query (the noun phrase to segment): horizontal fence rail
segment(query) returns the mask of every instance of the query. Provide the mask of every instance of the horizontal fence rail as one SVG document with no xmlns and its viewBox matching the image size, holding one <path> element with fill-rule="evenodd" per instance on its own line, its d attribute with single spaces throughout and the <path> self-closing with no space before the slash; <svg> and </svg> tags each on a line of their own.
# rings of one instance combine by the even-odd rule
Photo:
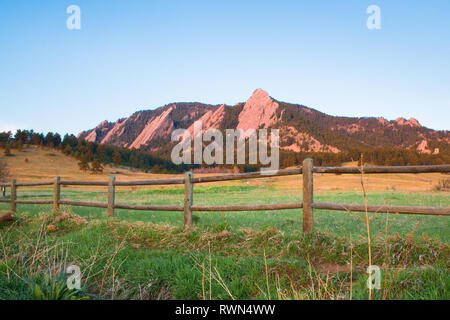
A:
<svg viewBox="0 0 450 320">
<path fill-rule="evenodd" d="M 60 184 L 64 186 L 108 186 L 108 181 L 105 182 L 101 181 L 61 181 Z"/>
<path fill-rule="evenodd" d="M 15 203 L 20 204 L 51 204 L 54 202 L 51 200 L 15 200 Z M 10 200 L 0 199 L 0 203 L 9 203 L 12 201 Z"/>
<path fill-rule="evenodd" d="M 41 182 L 30 182 L 16 183 L 16 186 L 20 187 L 33 186 L 47 186 L 52 185 L 55 183 L 52 181 L 45 181 Z"/>
<path fill-rule="evenodd" d="M 282 169 L 272 172 L 254 172 L 238 174 L 212 176 L 210 176 L 193 178 L 191 182 L 196 183 L 217 182 L 220 181 L 243 180 L 247 179 L 256 178 L 273 177 L 280 176 L 293 175 L 297 175 L 302 174 L 302 168 L 293 168 L 289 169 Z"/>
<path fill-rule="evenodd" d="M 191 206 L 192 211 L 262 211 L 278 210 L 293 209 L 297 209 L 303 207 L 302 203 L 298 202 L 299 203 L 293 203 L 273 204 L 251 205 L 239 205 L 217 206 Z"/>
<path fill-rule="evenodd" d="M 1 188 L 11 187 L 10 199 L 0 199 L 0 203 L 11 203 L 11 211 L 16 211 L 16 204 L 53 204 L 53 211 L 57 213 L 60 205 L 66 205 L 107 209 L 109 216 L 114 216 L 114 209 L 173 212 L 184 212 L 184 225 L 187 229 L 192 223 L 192 212 L 220 212 L 263 211 L 297 209 L 302 209 L 303 229 L 304 233 L 311 233 L 313 224 L 313 209 L 359 212 L 432 215 L 441 216 L 450 216 L 450 207 L 428 207 L 371 205 L 329 203 L 318 203 L 313 201 L 313 173 L 328 174 L 370 174 L 395 173 L 399 174 L 406 173 L 450 173 L 450 165 L 402 166 L 348 167 L 313 167 L 312 159 L 305 159 L 303 167 L 284 169 L 271 172 L 257 172 L 199 177 L 195 177 L 188 171 L 183 178 L 131 181 L 116 181 L 114 176 L 108 181 L 78 181 L 62 180 L 57 176 L 54 181 L 28 182 L 19 182 L 15 181 L 0 183 Z M 303 198 L 301 202 L 273 204 L 237 205 L 215 206 L 199 206 L 193 204 L 193 184 L 203 183 L 264 178 L 281 176 L 296 175 L 303 174 Z M 183 205 L 132 205 L 115 203 L 115 186 L 151 186 L 153 185 L 184 185 L 185 200 Z M 60 200 L 60 186 L 97 186 L 108 187 L 108 202 L 104 203 Z M 36 186 L 53 186 L 53 200 L 17 200 L 17 187 L 34 187 Z"/>
<path fill-rule="evenodd" d="M 425 165 L 421 166 L 390 166 L 358 167 L 314 167 L 312 172 L 319 173 L 325 173 L 348 174 L 360 174 L 363 170 L 365 174 L 395 173 L 450 173 L 450 165 Z"/>
<path fill-rule="evenodd" d="M 85 207 L 105 208 L 109 207 L 107 206 L 109 205 L 104 203 L 90 202 L 83 202 L 75 201 L 59 200 L 58 203 L 64 205 L 78 206 Z"/>
<path fill-rule="evenodd" d="M 450 215 L 450 207 L 424 207 L 402 206 L 369 205 L 365 206 L 366 205 L 350 204 L 321 203 L 313 203 L 312 207 L 316 209 L 329 210 L 347 211 L 354 212 L 365 212 L 380 213 L 387 213 L 410 214 L 433 215 Z"/>
<path fill-rule="evenodd" d="M 140 210 L 149 211 L 184 211 L 184 206 L 173 206 L 153 205 L 144 206 L 146 205 L 137 206 L 139 205 L 133 205 L 115 204 L 114 207 L 116 209 Z"/>
<path fill-rule="evenodd" d="M 184 180 L 183 178 L 180 178 L 176 179 L 166 179 L 152 180 L 132 181 L 117 181 L 116 184 L 118 186 L 137 186 L 158 185 L 169 185 L 180 184 L 184 184 Z"/>
</svg>

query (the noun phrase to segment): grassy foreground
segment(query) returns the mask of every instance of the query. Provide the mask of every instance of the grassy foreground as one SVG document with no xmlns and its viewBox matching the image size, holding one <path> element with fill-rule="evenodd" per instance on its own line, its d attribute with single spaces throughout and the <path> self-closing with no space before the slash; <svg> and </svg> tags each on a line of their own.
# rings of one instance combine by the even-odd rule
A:
<svg viewBox="0 0 450 320">
<path fill-rule="evenodd" d="M 313 236 L 304 236 L 301 232 L 301 210 L 233 213 L 195 213 L 193 229 L 186 231 L 182 229 L 182 213 L 143 212 L 116 210 L 116 218 L 107 219 L 103 209 L 62 207 L 60 213 L 52 214 L 50 206 L 31 206 L 19 205 L 18 220 L 13 223 L 0 225 L 0 299 L 24 299 L 53 297 L 58 288 L 65 287 L 66 267 L 74 264 L 80 267 L 82 276 L 80 292 L 71 292 L 72 298 L 109 299 L 368 299 L 367 279 L 368 251 L 364 214 L 324 211 L 315 211 Z M 372 239 L 372 264 L 379 266 L 381 271 L 381 290 L 373 290 L 372 299 L 449 299 L 450 277 L 448 272 L 450 255 L 448 217 L 372 214 L 370 223 Z M 300 193 L 271 188 L 263 183 L 257 186 L 248 185 L 195 187 L 195 204 L 268 203 L 301 201 Z M 369 204 L 396 204 L 438 206 L 450 206 L 448 192 L 380 192 L 369 193 Z M 182 204 L 183 189 L 170 188 L 162 190 L 140 190 L 117 192 L 117 203 Z M 317 193 L 316 200 L 325 202 L 362 203 L 361 192 L 335 192 Z M 106 193 L 65 191 L 62 196 L 72 199 L 105 202 Z M 36 195 L 30 190 L 22 190 L 21 198 L 50 198 L 50 191 L 40 190 Z M 0 210 L 7 210 L 7 205 L 2 203 Z"/>
</svg>

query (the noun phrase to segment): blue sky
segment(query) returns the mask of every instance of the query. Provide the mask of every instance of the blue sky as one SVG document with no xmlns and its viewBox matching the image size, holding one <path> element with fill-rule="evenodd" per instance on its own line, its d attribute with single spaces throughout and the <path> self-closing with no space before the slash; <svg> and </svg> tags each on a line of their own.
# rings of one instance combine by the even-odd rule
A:
<svg viewBox="0 0 450 320">
<path fill-rule="evenodd" d="M 94 127 L 103 120 L 113 121 L 143 109 L 152 109 L 171 102 L 194 101 L 216 104 L 222 103 L 233 104 L 247 100 L 255 88 L 263 88 L 278 100 L 303 104 L 333 115 L 360 116 L 382 116 L 390 120 L 401 116 L 417 118 L 423 125 L 436 129 L 450 130 L 450 0 L 420 1 L 361 1 L 281 1 L 211 0 L 207 1 L 159 0 L 140 1 L 60 0 L 46 1 L 0 0 L 0 129 L 26 128 L 44 132 L 75 133 Z M 66 25 L 66 8 L 73 3 L 81 8 L 81 30 L 67 30 Z M 366 9 L 370 4 L 381 7 L 381 30 L 368 30 Z"/>
</svg>

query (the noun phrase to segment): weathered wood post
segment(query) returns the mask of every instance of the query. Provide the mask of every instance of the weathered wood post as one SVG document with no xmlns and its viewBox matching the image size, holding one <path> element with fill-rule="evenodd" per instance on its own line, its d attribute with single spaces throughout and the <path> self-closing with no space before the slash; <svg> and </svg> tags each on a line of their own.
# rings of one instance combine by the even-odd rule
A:
<svg viewBox="0 0 450 320">
<path fill-rule="evenodd" d="M 313 200 L 313 159 L 309 158 L 303 161 L 302 176 L 303 174 L 303 232 L 306 234 L 311 234 L 313 225 L 313 210 L 312 206 Z"/>
<path fill-rule="evenodd" d="M 15 201 L 17 197 L 16 194 L 17 187 L 16 184 L 16 179 L 13 179 L 11 183 L 11 192 L 10 196 L 11 198 L 11 211 L 16 212 L 16 201 Z"/>
<path fill-rule="evenodd" d="M 53 199 L 53 213 L 57 213 L 59 210 L 60 192 L 60 177 L 58 176 L 56 177 L 55 178 L 54 186 Z"/>
<path fill-rule="evenodd" d="M 184 228 L 190 228 L 192 224 L 192 214 L 191 207 L 193 204 L 193 185 L 192 181 L 193 177 L 193 173 L 191 172 L 186 172 L 185 175 L 184 184 L 185 188 L 184 209 Z"/>
<path fill-rule="evenodd" d="M 108 205 L 107 212 L 109 217 L 113 217 L 114 213 L 115 195 L 115 176 L 111 176 L 109 180 L 108 187 Z"/>
</svg>

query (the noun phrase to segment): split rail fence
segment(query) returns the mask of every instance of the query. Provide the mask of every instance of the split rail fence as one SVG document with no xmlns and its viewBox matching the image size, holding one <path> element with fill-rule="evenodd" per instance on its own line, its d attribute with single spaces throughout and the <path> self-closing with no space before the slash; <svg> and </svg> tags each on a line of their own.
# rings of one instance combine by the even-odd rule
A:
<svg viewBox="0 0 450 320">
<path fill-rule="evenodd" d="M 313 201 L 313 179 L 314 173 L 329 174 L 359 174 L 363 174 L 402 173 L 450 173 L 450 165 L 406 166 L 348 167 L 313 167 L 313 159 L 304 159 L 303 167 L 278 170 L 270 174 L 257 172 L 226 175 L 196 177 L 190 172 L 186 172 L 184 178 L 135 181 L 117 181 L 113 175 L 108 181 L 63 181 L 57 176 L 54 181 L 30 182 L 24 182 L 20 183 L 13 179 L 11 183 L 0 183 L 0 187 L 11 187 L 10 199 L 0 199 L 0 203 L 10 203 L 12 212 L 17 212 L 16 204 L 52 204 L 54 213 L 58 211 L 60 205 L 66 205 L 103 208 L 107 209 L 108 216 L 112 217 L 115 209 L 154 211 L 175 211 L 184 212 L 184 227 L 189 228 L 192 224 L 192 212 L 199 211 L 254 211 L 296 209 L 302 209 L 303 233 L 312 233 L 314 209 L 323 210 L 332 210 L 352 212 L 359 212 L 413 214 L 450 216 L 450 207 L 395 206 L 377 205 L 369 205 L 330 203 L 318 203 Z M 303 175 L 303 198 L 301 202 L 273 204 L 213 206 L 194 206 L 194 195 L 193 188 L 194 184 L 203 183 L 280 176 L 287 176 L 289 175 Z M 115 186 L 179 185 L 184 184 L 184 206 L 170 205 L 131 205 L 115 203 Z M 60 200 L 61 186 L 108 186 L 108 203 L 85 202 Z M 53 186 L 53 200 L 17 200 L 17 187 L 32 187 L 34 186 Z"/>
</svg>

